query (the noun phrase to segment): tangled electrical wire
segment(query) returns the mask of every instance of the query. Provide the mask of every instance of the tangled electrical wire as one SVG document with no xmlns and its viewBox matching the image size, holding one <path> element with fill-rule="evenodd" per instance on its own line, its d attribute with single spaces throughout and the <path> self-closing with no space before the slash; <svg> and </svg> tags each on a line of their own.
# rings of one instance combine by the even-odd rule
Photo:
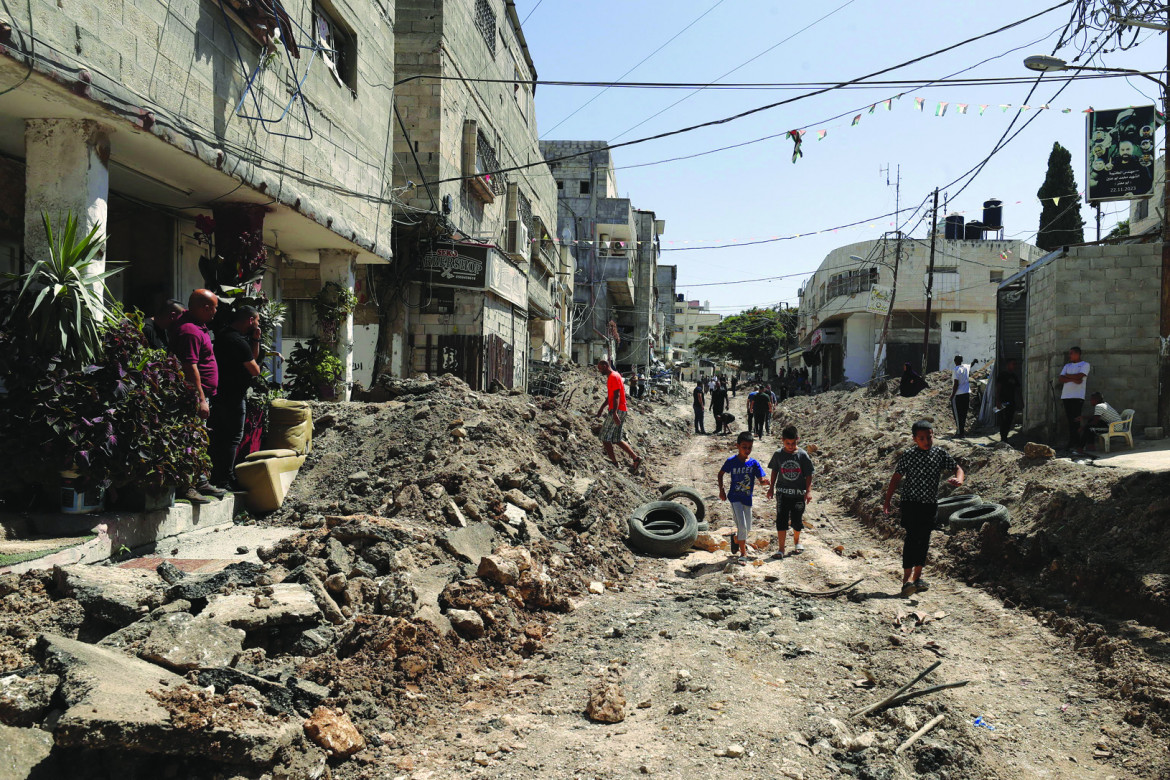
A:
<svg viewBox="0 0 1170 780">
<path fill-rule="evenodd" d="M 1116 51 L 1127 51 L 1137 45 L 1141 27 L 1125 24 L 1125 19 L 1132 19 L 1151 23 L 1165 23 L 1167 19 L 1167 6 L 1155 0 L 1077 0 L 1072 15 L 1071 25 L 1065 40 L 1079 51 L 1078 56 L 1073 58 L 1071 62 L 1077 62 L 1079 57 L 1092 50 L 1099 41 L 1107 41 L 1116 35 L 1116 44 L 1099 52 L 1104 55 Z"/>
</svg>

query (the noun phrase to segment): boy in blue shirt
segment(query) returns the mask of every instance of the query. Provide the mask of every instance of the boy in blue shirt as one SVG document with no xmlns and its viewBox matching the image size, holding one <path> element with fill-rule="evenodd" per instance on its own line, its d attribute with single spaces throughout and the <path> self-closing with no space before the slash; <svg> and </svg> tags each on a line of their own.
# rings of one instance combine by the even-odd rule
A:
<svg viewBox="0 0 1170 780">
<path fill-rule="evenodd" d="M 752 434 L 746 430 L 737 437 L 737 454 L 728 458 L 722 466 L 718 474 L 719 500 L 729 500 L 738 531 L 733 539 L 739 551 L 738 563 L 744 566 L 747 562 L 746 545 L 752 522 L 751 511 L 754 485 L 757 478 L 762 485 L 768 486 L 769 482 L 763 467 L 758 460 L 750 457 L 754 441 Z M 724 489 L 724 474 L 730 474 L 730 492 Z"/>
</svg>

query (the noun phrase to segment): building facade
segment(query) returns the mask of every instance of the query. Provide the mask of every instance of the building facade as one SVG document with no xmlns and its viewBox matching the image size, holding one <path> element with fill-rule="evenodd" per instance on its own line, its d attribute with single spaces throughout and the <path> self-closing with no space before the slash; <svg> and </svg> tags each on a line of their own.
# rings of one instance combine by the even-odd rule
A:
<svg viewBox="0 0 1170 780">
<path fill-rule="evenodd" d="M 263 290 L 276 299 L 293 266 L 312 268 L 317 291 L 325 280 L 353 289 L 369 267 L 391 260 L 391 204 L 383 197 L 392 179 L 392 158 L 387 152 L 394 52 L 394 6 L 389 2 L 288 0 L 278 13 L 238 0 L 95 0 L 84 2 L 33 1 L 0 9 L 5 36 L 0 76 L 9 88 L 0 98 L 0 191 L 0 270 L 19 272 L 46 252 L 42 213 L 59 223 L 67 213 L 77 216 L 84 231 L 97 224 L 108 239 L 104 260 L 124 269 L 108 281 L 112 293 L 123 302 L 150 312 L 167 297 L 185 300 L 192 289 L 211 286 L 200 268 L 200 257 L 210 255 L 209 234 L 196 227 L 195 216 L 214 217 L 216 253 L 245 240 L 263 272 Z M 352 380 L 352 322 L 344 322 L 337 347 Z"/>
<path fill-rule="evenodd" d="M 670 340 L 675 355 L 676 371 L 679 378 L 685 381 L 695 381 L 702 375 L 710 376 L 714 370 L 712 365 L 704 365 L 704 356 L 696 352 L 693 347 L 694 340 L 704 332 L 718 325 L 722 319 L 722 315 L 711 312 L 709 302 L 696 300 L 685 300 L 683 295 L 678 294 L 674 304 L 674 325 Z"/>
<path fill-rule="evenodd" d="M 872 291 L 894 287 L 894 266 L 898 267 L 896 290 L 884 348 L 885 371 L 898 376 L 905 361 L 918 368 L 922 362 L 930 241 L 904 238 L 901 242 L 891 238 L 855 243 L 832 250 L 801 290 L 797 335 L 806 365 L 812 366 L 814 387 L 832 386 L 845 380 L 864 384 L 872 378 L 886 316 L 870 311 Z M 962 356 L 965 362 L 986 362 L 995 358 L 996 291 L 1000 282 L 1043 253 L 1034 246 L 1018 241 L 980 240 L 954 240 L 938 237 L 936 243 L 927 369 L 951 366 L 954 355 Z"/>
<path fill-rule="evenodd" d="M 657 286 L 657 304 L 655 328 L 656 332 L 656 350 L 658 358 L 666 368 L 672 368 L 675 359 L 673 341 L 675 329 L 675 310 L 677 278 L 677 265 L 658 265 L 656 270 Z"/>
<path fill-rule="evenodd" d="M 524 387 L 530 360 L 553 360 L 566 351 L 572 289 L 571 259 L 555 243 L 556 186 L 538 146 L 534 104 L 536 74 L 513 3 L 496 0 L 399 0 L 398 5 L 394 152 L 405 165 L 396 171 L 395 268 L 382 274 L 377 291 L 383 310 L 383 338 L 379 346 L 385 370 L 398 377 L 417 372 L 458 374 L 475 387 Z"/>
</svg>

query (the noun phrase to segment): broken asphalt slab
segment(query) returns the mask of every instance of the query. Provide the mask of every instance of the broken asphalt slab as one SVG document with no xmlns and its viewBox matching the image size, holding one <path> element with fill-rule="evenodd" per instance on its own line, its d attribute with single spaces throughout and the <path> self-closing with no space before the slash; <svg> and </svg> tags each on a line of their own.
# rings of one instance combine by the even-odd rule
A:
<svg viewBox="0 0 1170 780">
<path fill-rule="evenodd" d="M 283 583 L 252 591 L 246 591 L 211 597 L 203 613 L 209 620 L 246 630 L 253 630 L 278 625 L 292 625 L 318 622 L 322 614 L 314 595 L 303 585 L 292 583 Z"/>
</svg>

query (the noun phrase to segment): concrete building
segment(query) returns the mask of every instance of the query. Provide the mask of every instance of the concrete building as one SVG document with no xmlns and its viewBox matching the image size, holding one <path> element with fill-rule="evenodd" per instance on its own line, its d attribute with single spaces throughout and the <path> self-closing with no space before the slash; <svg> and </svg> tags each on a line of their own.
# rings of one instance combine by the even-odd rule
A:
<svg viewBox="0 0 1170 780">
<path fill-rule="evenodd" d="M 811 365 L 814 388 L 848 380 L 863 384 L 871 379 L 885 316 L 867 311 L 874 286 L 891 287 L 898 243 L 892 238 L 855 243 L 832 250 L 801 290 L 797 337 Z M 954 355 L 961 355 L 966 362 L 986 362 L 996 357 L 995 339 L 996 290 L 1000 282 L 1043 253 L 1034 246 L 1018 241 L 982 240 L 954 240 L 937 237 L 928 362 L 929 370 L 950 366 Z M 887 336 L 885 371 L 898 375 L 904 362 L 920 367 L 925 323 L 926 285 L 930 240 L 903 239 L 894 305 Z"/>
<path fill-rule="evenodd" d="M 459 374 L 474 387 L 525 387 L 529 361 L 555 359 L 566 351 L 572 269 L 554 241 L 556 186 L 538 146 L 534 107 L 536 73 L 513 3 L 500 0 L 399 0 L 396 29 L 396 111 L 402 122 L 394 137 L 394 151 L 405 167 L 395 171 L 396 191 L 403 200 L 395 216 L 396 270 L 382 281 L 379 297 L 383 307 L 384 337 L 381 344 L 386 370 L 397 377 L 416 372 Z M 488 84 L 467 79 L 499 80 Z"/>
<path fill-rule="evenodd" d="M 657 284 L 657 306 L 655 318 L 655 327 L 656 335 L 655 350 L 659 360 L 668 368 L 673 367 L 674 351 L 672 340 L 675 329 L 675 309 L 677 278 L 677 265 L 658 265 L 656 270 Z"/>
<path fill-rule="evenodd" d="M 239 0 L 88 0 L 84 2 L 33 1 L 0 7 L 0 79 L 6 86 L 0 108 L 0 270 L 18 271 L 46 253 L 41 213 L 59 221 L 67 212 L 77 215 L 84 231 L 97 224 L 108 238 L 105 260 L 125 266 L 108 284 L 124 303 L 150 309 L 170 296 L 185 299 L 191 289 L 207 286 L 198 262 L 209 249 L 196 240 L 195 215 L 214 215 L 217 254 L 228 244 L 247 243 L 266 268 L 262 289 L 277 299 L 292 268 L 313 270 L 299 294 L 315 293 L 326 280 L 353 289 L 368 267 L 391 259 L 391 207 L 385 196 L 391 181 L 392 157 L 387 154 L 394 54 L 392 2 L 285 0 L 278 15 Z M 352 321 L 345 322 L 337 348 L 352 379 Z"/>
<path fill-rule="evenodd" d="M 685 381 L 695 381 L 701 375 L 711 376 L 713 367 L 701 365 L 704 357 L 693 349 L 693 342 L 703 332 L 718 325 L 722 319 L 722 315 L 710 311 L 709 301 L 685 300 L 681 294 L 676 297 L 674 308 L 674 327 L 671 337 L 671 343 L 675 353 L 679 378 Z"/>
<path fill-rule="evenodd" d="M 602 358 L 614 359 L 621 371 L 643 369 L 653 361 L 657 265 L 665 223 L 651 211 L 635 210 L 629 199 L 617 197 L 617 185 L 612 159 L 603 141 L 541 141 L 540 146 L 556 181 L 558 196 L 558 234 L 564 244 L 570 247 L 574 261 L 574 302 L 573 361 L 579 364 L 590 364 Z"/>
</svg>

